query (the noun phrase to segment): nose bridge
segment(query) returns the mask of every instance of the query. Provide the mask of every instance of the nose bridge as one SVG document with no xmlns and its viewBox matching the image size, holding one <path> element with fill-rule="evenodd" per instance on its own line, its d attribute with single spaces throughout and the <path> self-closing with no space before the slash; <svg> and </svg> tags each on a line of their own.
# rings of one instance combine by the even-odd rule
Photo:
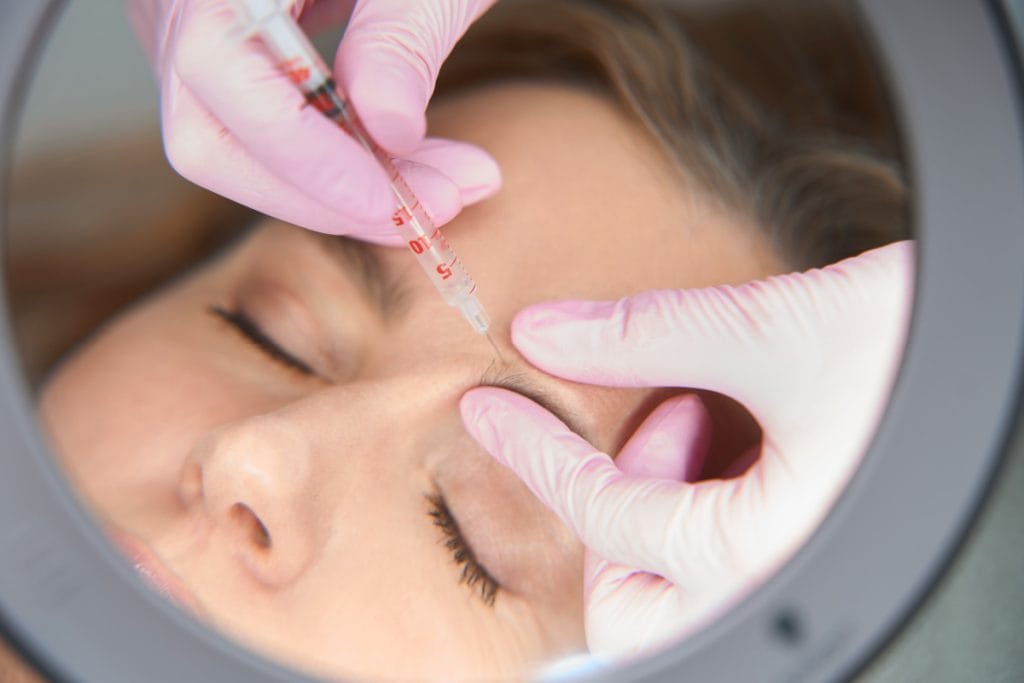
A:
<svg viewBox="0 0 1024 683">
<path fill-rule="evenodd" d="M 380 460 L 411 452 L 403 446 L 429 419 L 425 412 L 436 406 L 437 391 L 445 391 L 436 381 L 407 374 L 390 379 L 352 383 L 326 388 L 284 405 L 271 412 L 250 416 L 219 427 L 201 440 L 187 458 L 178 489 L 188 509 L 201 511 L 212 520 L 216 537 L 236 554 L 260 580 L 273 585 L 284 585 L 296 578 L 315 558 L 331 532 L 333 513 L 353 487 L 365 487 L 366 463 L 372 460 L 378 473 Z"/>
<path fill-rule="evenodd" d="M 452 377 L 451 370 L 443 366 L 424 363 L 407 369 L 396 369 L 392 375 L 332 387 L 308 398 L 293 408 L 301 411 L 304 419 L 316 435 L 315 448 L 334 460 L 341 453 L 346 459 L 366 451 L 380 453 L 391 452 L 395 445 L 431 427 L 431 422 L 446 411 L 450 417 L 457 417 L 458 388 L 467 384 Z"/>
</svg>

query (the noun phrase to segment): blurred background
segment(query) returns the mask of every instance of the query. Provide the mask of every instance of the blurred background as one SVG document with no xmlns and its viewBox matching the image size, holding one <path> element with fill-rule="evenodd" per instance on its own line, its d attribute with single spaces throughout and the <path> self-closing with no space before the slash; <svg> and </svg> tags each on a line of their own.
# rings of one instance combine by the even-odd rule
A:
<svg viewBox="0 0 1024 683">
<path fill-rule="evenodd" d="M 36 387 L 48 369 L 71 346 L 120 308 L 206 255 L 241 229 L 254 215 L 248 210 L 179 178 L 164 158 L 159 127 L 158 95 L 153 75 L 128 23 L 120 0 L 67 3 L 40 57 L 16 135 L 10 193 L 7 282 L 17 341 L 30 385 Z"/>
</svg>

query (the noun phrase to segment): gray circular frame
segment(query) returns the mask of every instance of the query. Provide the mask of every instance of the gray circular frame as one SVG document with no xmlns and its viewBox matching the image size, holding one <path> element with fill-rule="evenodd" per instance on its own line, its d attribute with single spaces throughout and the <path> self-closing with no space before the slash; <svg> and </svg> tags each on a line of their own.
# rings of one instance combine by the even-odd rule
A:
<svg viewBox="0 0 1024 683">
<path fill-rule="evenodd" d="M 683 645 L 625 669 L 599 674 L 599 680 L 690 681 L 760 680 L 767 681 L 837 680 L 852 675 L 919 603 L 955 550 L 985 492 L 1017 413 L 1024 306 L 1024 169 L 1019 85 L 992 6 L 980 0 L 859 0 L 860 12 L 880 52 L 901 122 L 915 190 L 915 219 L 919 235 L 917 295 L 905 359 L 887 412 L 862 467 L 824 524 L 796 558 L 744 603 Z M 13 346 L 3 301 L 0 364 L 0 630 L 53 680 L 178 682 L 184 680 L 239 682 L 309 680 L 233 645 L 152 595 L 114 554 L 65 485 L 43 444 Z M 61 2 L 5 3 L 0 7 L 0 182 L 6 200 L 7 169 L 18 110 L 36 54 Z M 0 232 L 7 217 L 0 202 Z"/>
</svg>

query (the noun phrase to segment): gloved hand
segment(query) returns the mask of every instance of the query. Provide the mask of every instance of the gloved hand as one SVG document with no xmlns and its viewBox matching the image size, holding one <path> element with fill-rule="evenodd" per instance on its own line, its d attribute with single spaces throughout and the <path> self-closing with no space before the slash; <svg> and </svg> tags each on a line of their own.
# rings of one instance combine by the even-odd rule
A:
<svg viewBox="0 0 1024 683">
<path fill-rule="evenodd" d="M 233 39 L 234 15 L 227 0 L 128 0 L 129 16 L 160 81 L 163 137 L 168 158 L 178 172 L 195 183 L 262 212 L 317 231 L 355 236 L 388 245 L 401 242 L 389 220 L 396 205 L 384 173 L 363 148 L 305 101 L 256 40 Z M 496 0 L 409 2 L 402 0 L 359 0 L 355 7 L 335 59 L 334 73 L 376 142 L 402 159 L 398 167 L 436 223 L 440 225 L 454 217 L 464 205 L 485 198 L 500 186 L 500 173 L 492 157 L 475 146 L 449 140 L 425 138 L 425 111 L 440 66 L 461 34 Z M 307 31 L 344 17 L 354 0 L 283 0 Z"/>
<path fill-rule="evenodd" d="M 824 269 L 775 277 L 737 287 L 647 292 L 615 302 L 566 302 L 541 304 L 521 311 L 512 325 L 513 344 L 538 368 L 573 381 L 616 386 L 671 386 L 709 389 L 731 396 L 746 406 L 764 430 L 760 450 L 740 465 L 741 476 L 690 483 L 699 472 L 708 443 L 710 423 L 696 394 L 676 396 L 661 404 L 634 433 L 614 461 L 575 434 L 549 412 L 518 394 L 495 388 L 477 388 L 465 393 L 460 406 L 465 427 L 496 459 L 512 468 L 528 487 L 572 529 L 587 547 L 584 582 L 587 638 L 592 654 L 612 658 L 637 653 L 693 630 L 720 613 L 774 571 L 797 549 L 827 513 L 870 441 L 898 368 L 912 297 L 913 244 L 906 241 L 877 249 Z"/>
</svg>

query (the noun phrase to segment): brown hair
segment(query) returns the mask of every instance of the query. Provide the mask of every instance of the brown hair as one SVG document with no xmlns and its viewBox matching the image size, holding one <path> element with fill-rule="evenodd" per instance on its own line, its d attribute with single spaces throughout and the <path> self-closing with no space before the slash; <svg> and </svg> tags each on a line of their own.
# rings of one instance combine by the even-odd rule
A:
<svg viewBox="0 0 1024 683">
<path fill-rule="evenodd" d="M 792 270 L 821 266 L 907 236 L 906 190 L 894 155 L 898 145 L 880 85 L 851 17 L 836 3 L 796 1 L 688 3 L 648 0 L 504 0 L 472 27 L 442 69 L 437 88 L 441 94 L 504 78 L 569 82 L 608 95 L 644 126 L 685 177 L 763 228 L 782 261 Z"/>
</svg>

